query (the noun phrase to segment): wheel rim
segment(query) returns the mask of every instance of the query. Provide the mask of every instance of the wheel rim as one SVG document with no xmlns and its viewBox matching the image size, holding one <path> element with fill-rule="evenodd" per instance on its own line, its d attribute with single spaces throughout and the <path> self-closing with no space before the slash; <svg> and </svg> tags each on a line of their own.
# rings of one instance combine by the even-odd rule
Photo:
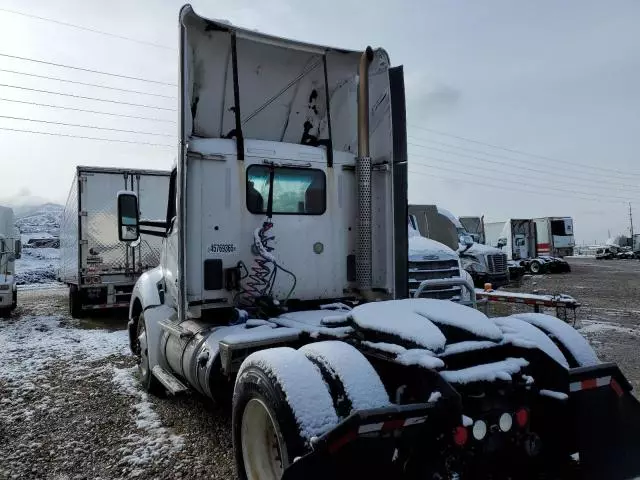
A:
<svg viewBox="0 0 640 480">
<path fill-rule="evenodd" d="M 247 404 L 242 415 L 241 436 L 242 452 L 245 471 L 248 480 L 275 480 L 280 479 L 287 464 L 287 456 L 283 440 L 276 426 L 270 411 L 261 399 L 252 398 Z"/>
<path fill-rule="evenodd" d="M 146 331 L 143 324 L 139 331 L 138 341 L 140 357 L 139 370 L 140 374 L 142 378 L 146 378 L 148 374 L 149 369 L 149 365 L 147 343 Z"/>
<path fill-rule="evenodd" d="M 539 264 L 535 263 L 532 263 L 531 265 L 531 269 L 532 273 L 538 273 L 540 269 Z"/>
</svg>

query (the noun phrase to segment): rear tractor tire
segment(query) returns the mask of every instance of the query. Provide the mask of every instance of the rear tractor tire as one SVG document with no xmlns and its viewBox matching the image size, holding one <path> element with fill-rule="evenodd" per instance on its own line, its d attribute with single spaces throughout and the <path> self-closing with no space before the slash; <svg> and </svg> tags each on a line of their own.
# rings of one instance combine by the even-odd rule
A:
<svg viewBox="0 0 640 480">
<path fill-rule="evenodd" d="M 539 274 L 541 271 L 541 263 L 535 260 L 531 262 L 529 266 L 529 269 L 532 274 Z"/>
<path fill-rule="evenodd" d="M 146 329 L 146 325 L 143 312 L 138 318 L 137 338 L 136 336 L 137 345 L 138 369 L 140 381 L 144 389 L 148 392 L 154 394 L 160 394 L 163 390 L 162 384 L 155 377 L 151 371 L 148 356 L 148 345 Z"/>
<path fill-rule="evenodd" d="M 311 436 L 319 436 L 338 422 L 330 395 L 318 370 L 301 352 L 287 347 L 264 350 L 250 355 L 242 365 L 235 384 L 232 411 L 232 435 L 237 475 L 240 480 L 278 480 L 289 465 L 310 451 Z M 304 412 L 309 410 L 308 398 L 312 399 L 316 414 L 321 414 L 324 425 L 305 423 Z M 329 412 L 328 419 L 322 416 L 322 412 Z"/>
</svg>

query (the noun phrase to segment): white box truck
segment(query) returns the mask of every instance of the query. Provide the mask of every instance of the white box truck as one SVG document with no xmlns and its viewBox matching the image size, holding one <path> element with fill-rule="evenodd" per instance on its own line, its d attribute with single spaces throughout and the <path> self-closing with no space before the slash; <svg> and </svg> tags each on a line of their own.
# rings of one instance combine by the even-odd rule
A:
<svg viewBox="0 0 640 480">
<path fill-rule="evenodd" d="M 117 215 L 117 205 L 114 199 L 118 192 L 123 190 L 134 191 L 139 197 L 140 215 L 145 218 L 165 220 L 169 178 L 169 171 L 143 170 L 78 166 L 62 216 L 60 231 L 60 252 L 59 280 L 69 285 L 69 308 L 72 316 L 79 317 L 84 310 L 96 310 L 123 307 L 128 307 L 132 289 L 137 279 L 143 272 L 160 264 L 161 241 L 158 237 L 144 236 L 140 241 L 130 245 L 120 241 L 115 223 Z"/>
<path fill-rule="evenodd" d="M 502 249 L 506 253 L 509 260 L 523 260 L 536 257 L 536 227 L 533 219 L 509 219 L 505 221 L 486 223 L 484 227 L 486 243 L 491 246 Z"/>
<path fill-rule="evenodd" d="M 546 255 L 554 257 L 572 256 L 575 243 L 573 221 L 571 217 L 542 217 L 533 219 L 535 223 L 537 240 L 536 244 L 537 254 L 541 256 Z"/>
<path fill-rule="evenodd" d="M 15 218 L 12 208 L 0 206 L 0 316 L 6 317 L 17 307 L 17 289 L 15 281 L 15 260 L 20 257 L 21 246 L 21 242 L 19 234 L 15 226 Z"/>
</svg>

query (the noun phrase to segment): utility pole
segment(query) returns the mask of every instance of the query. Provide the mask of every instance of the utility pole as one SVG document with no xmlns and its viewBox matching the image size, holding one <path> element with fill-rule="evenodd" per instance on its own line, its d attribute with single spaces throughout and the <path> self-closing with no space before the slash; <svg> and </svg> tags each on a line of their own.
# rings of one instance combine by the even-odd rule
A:
<svg viewBox="0 0 640 480">
<path fill-rule="evenodd" d="M 632 211 L 631 202 L 629 202 L 629 209 L 630 227 L 630 235 L 632 240 L 631 240 L 633 243 L 633 239 L 634 233 L 633 224 Z"/>
</svg>

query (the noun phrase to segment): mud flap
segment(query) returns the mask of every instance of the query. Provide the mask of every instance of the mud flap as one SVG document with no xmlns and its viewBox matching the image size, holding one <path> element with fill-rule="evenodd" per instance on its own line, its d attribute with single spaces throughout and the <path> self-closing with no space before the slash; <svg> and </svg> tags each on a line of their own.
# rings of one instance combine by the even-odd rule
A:
<svg viewBox="0 0 640 480">
<path fill-rule="evenodd" d="M 403 465 L 394 458 L 395 449 L 400 445 L 413 442 L 425 443 L 426 439 L 435 437 L 440 433 L 448 429 L 452 430 L 462 415 L 444 401 L 437 404 L 418 404 L 398 406 L 355 412 L 329 432 L 313 442 L 313 452 L 297 459 L 283 472 L 282 480 L 336 480 L 360 478 L 375 479 L 395 479 L 402 478 Z"/>
<path fill-rule="evenodd" d="M 598 366 L 572 369 L 569 374 L 570 382 L 570 410 L 574 415 L 574 431 L 580 458 L 580 468 L 583 479 L 599 479 L 620 480 L 640 477 L 640 402 L 631 394 L 632 387 L 615 364 L 603 364 Z"/>
</svg>

